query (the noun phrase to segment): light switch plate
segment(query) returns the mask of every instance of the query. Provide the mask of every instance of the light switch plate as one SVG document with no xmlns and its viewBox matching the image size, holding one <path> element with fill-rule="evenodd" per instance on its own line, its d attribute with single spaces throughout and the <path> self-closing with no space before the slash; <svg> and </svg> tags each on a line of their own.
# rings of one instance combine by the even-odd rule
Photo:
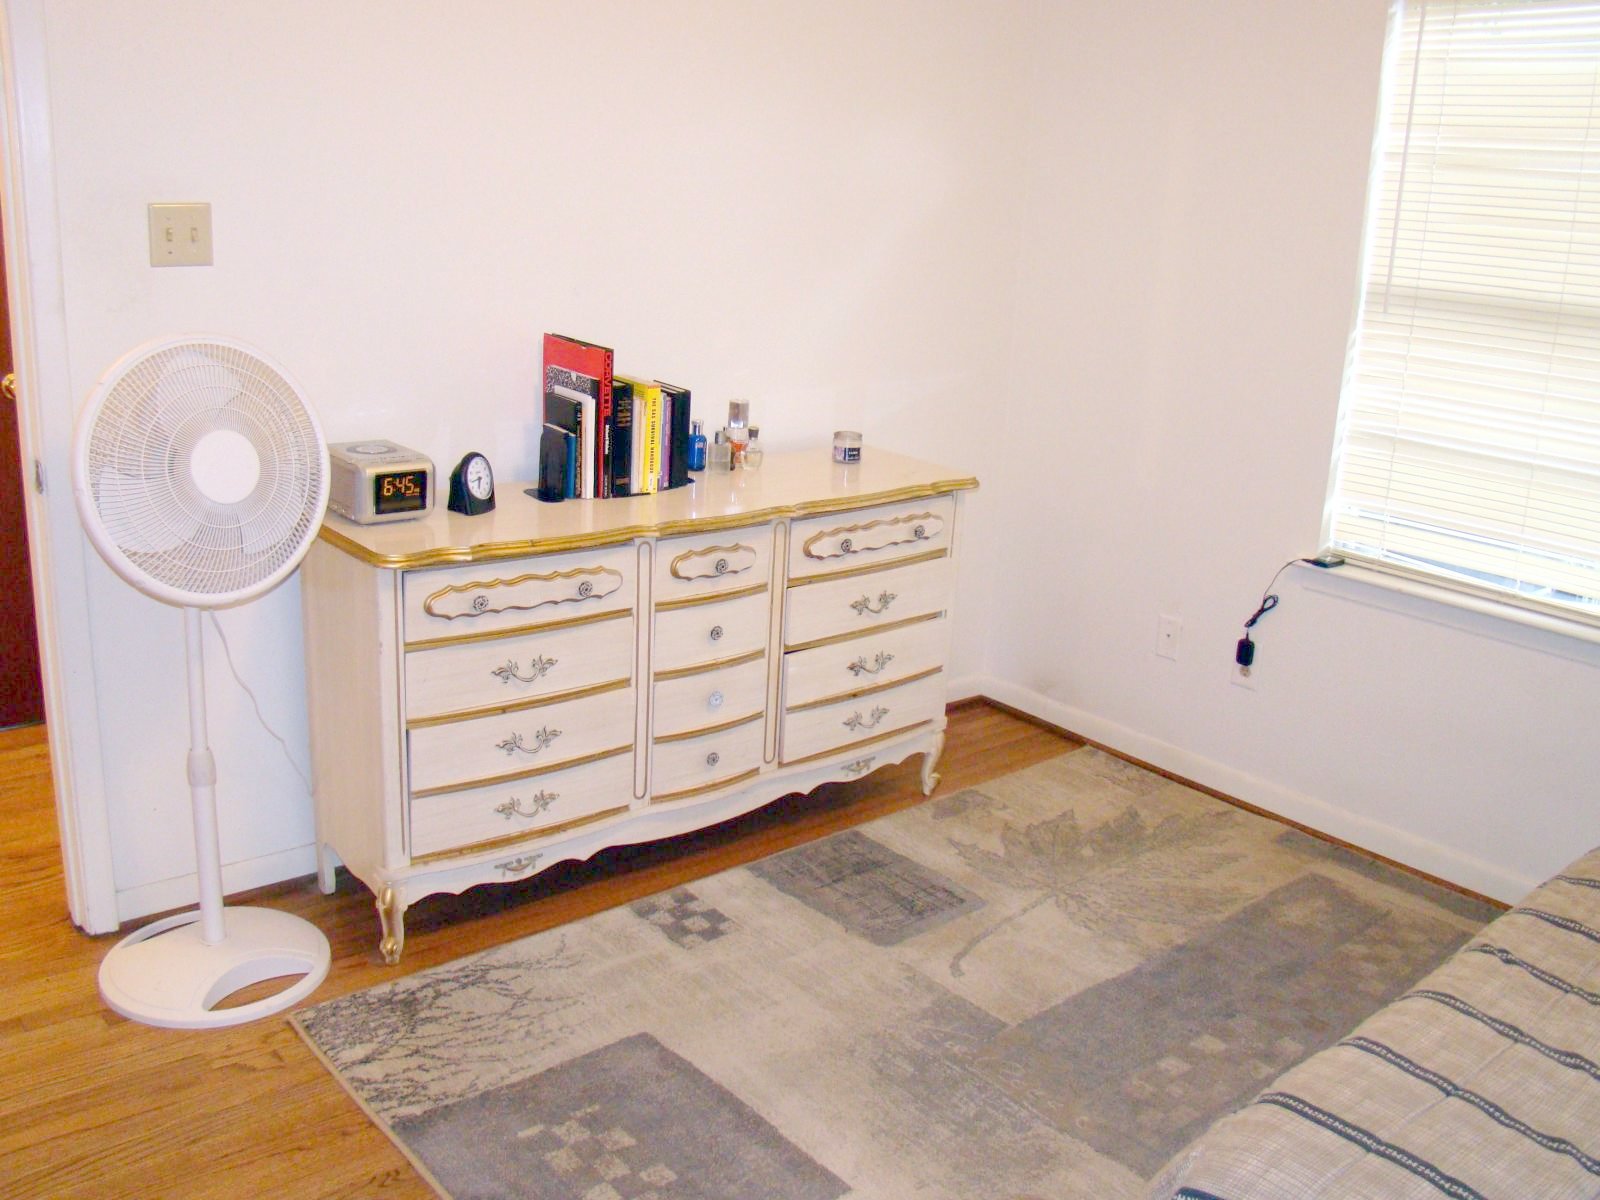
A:
<svg viewBox="0 0 1600 1200">
<path fill-rule="evenodd" d="M 209 203 L 153 203 L 148 205 L 149 221 L 150 261 L 152 266 L 196 266 L 213 265 L 211 212 Z"/>
</svg>

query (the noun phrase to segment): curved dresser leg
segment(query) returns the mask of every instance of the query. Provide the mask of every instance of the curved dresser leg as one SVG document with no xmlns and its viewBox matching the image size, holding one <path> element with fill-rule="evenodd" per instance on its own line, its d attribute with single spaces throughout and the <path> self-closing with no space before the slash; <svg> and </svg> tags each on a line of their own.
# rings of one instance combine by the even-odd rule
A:
<svg viewBox="0 0 1600 1200">
<path fill-rule="evenodd" d="M 940 778 L 935 769 L 942 752 L 946 736 L 941 732 L 933 740 L 928 750 L 924 752 L 921 768 L 921 785 L 924 796 L 930 796 L 938 785 Z"/>
<path fill-rule="evenodd" d="M 404 944 L 404 904 L 400 901 L 399 894 L 390 886 L 385 886 L 378 895 L 376 905 L 382 925 L 383 933 L 379 948 L 386 965 L 393 966 L 398 964 Z"/>
</svg>

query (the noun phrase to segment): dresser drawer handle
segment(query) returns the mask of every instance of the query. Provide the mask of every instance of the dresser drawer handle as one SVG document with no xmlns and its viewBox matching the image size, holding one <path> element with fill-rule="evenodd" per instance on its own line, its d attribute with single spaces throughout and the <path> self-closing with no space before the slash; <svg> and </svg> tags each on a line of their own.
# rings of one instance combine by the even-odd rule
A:
<svg viewBox="0 0 1600 1200">
<path fill-rule="evenodd" d="M 854 731 L 874 728 L 888 715 L 890 710 L 880 706 L 875 706 L 872 710 L 870 716 L 864 718 L 859 711 L 843 721 L 844 726 Z"/>
<path fill-rule="evenodd" d="M 857 600 L 852 602 L 850 606 L 859 615 L 879 615 L 886 611 L 891 603 L 897 598 L 896 594 L 886 591 L 881 593 L 875 603 L 869 596 L 864 596 Z"/>
<path fill-rule="evenodd" d="M 859 775 L 871 769 L 876 756 L 867 756 L 842 765 L 841 769 L 845 774 Z"/>
<path fill-rule="evenodd" d="M 724 575 L 728 570 L 730 565 L 728 559 L 724 557 L 720 557 L 715 560 L 713 568 L 716 575 Z"/>
<path fill-rule="evenodd" d="M 710 709 L 714 710 L 719 708 L 723 705 L 725 697 L 721 690 L 715 690 L 707 697 L 707 704 Z"/>
<path fill-rule="evenodd" d="M 535 853 L 496 864 L 494 868 L 508 875 L 516 875 L 525 873 L 537 864 L 542 855 Z"/>
<path fill-rule="evenodd" d="M 715 751 L 708 753 L 705 760 L 708 767 L 716 767 L 720 761 L 720 754 Z"/>
<path fill-rule="evenodd" d="M 502 683 L 509 684 L 513 678 L 522 683 L 535 683 L 556 665 L 558 660 L 548 659 L 541 655 L 529 663 L 529 674 L 525 675 L 521 673 L 520 666 L 516 660 L 508 660 L 506 664 L 491 671 L 492 675 L 501 679 Z"/>
<path fill-rule="evenodd" d="M 850 672 L 858 677 L 862 675 L 875 675 L 881 672 L 894 658 L 893 653 L 879 652 L 874 657 L 873 665 L 869 666 L 864 655 L 860 657 L 846 667 Z"/>
<path fill-rule="evenodd" d="M 720 625 L 715 625 L 709 632 L 709 639 L 714 642 L 721 640 L 724 635 L 724 628 Z"/>
<path fill-rule="evenodd" d="M 508 820 L 515 816 L 530 818 L 536 817 L 545 812 L 559 798 L 559 794 L 541 790 L 528 801 L 528 805 L 525 809 L 520 798 L 513 796 L 507 801 L 497 806 L 494 811 L 501 814 Z"/>
<path fill-rule="evenodd" d="M 519 752 L 531 756 L 539 753 L 546 748 L 561 735 L 561 731 L 542 727 L 534 736 L 534 745 L 528 745 L 520 732 L 514 734 L 506 740 L 496 743 L 496 747 L 511 755 Z"/>
</svg>

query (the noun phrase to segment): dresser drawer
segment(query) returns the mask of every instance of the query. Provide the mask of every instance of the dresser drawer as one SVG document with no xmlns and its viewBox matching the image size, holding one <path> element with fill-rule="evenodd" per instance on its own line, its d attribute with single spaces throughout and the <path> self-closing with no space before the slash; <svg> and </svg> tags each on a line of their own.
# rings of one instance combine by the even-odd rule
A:
<svg viewBox="0 0 1600 1200">
<path fill-rule="evenodd" d="M 942 666 L 948 653 L 948 621 L 941 616 L 894 629 L 868 632 L 853 638 L 786 654 L 783 661 L 783 704 L 787 708 L 830 698 L 841 698 L 871 687 L 905 680 Z"/>
<path fill-rule="evenodd" d="M 780 739 L 780 756 L 783 764 L 801 761 L 861 742 L 870 741 L 917 726 L 943 714 L 946 680 L 941 672 L 899 686 L 835 702 L 784 711 Z"/>
<path fill-rule="evenodd" d="M 654 594 L 657 605 L 671 605 L 675 602 L 770 585 L 773 532 L 770 524 L 692 536 L 667 539 L 658 543 L 655 553 Z"/>
<path fill-rule="evenodd" d="M 422 642 L 468 637 L 548 624 L 577 617 L 631 609 L 637 600 L 637 551 L 629 544 L 603 550 L 406 573 L 403 582 L 403 630 L 408 648 Z"/>
<path fill-rule="evenodd" d="M 408 719 L 474 711 L 632 678 L 635 650 L 634 620 L 625 609 L 576 624 L 485 639 L 468 639 L 408 652 L 405 656 L 406 711 Z"/>
<path fill-rule="evenodd" d="M 839 578 L 821 578 L 791 585 L 786 591 L 785 648 L 801 648 L 822 639 L 864 632 L 941 612 L 946 608 L 949 586 L 949 558 L 940 558 L 886 570 L 853 574 Z"/>
<path fill-rule="evenodd" d="M 652 803 L 665 803 L 694 796 L 755 776 L 763 762 L 765 722 L 758 717 L 733 727 L 682 740 L 658 741 L 654 744 L 651 792 Z"/>
<path fill-rule="evenodd" d="M 595 761 L 510 782 L 415 798 L 410 803 L 412 860 L 484 850 L 562 831 L 577 825 L 628 811 L 633 797 L 633 755 L 631 745 L 626 751 Z"/>
<path fill-rule="evenodd" d="M 658 678 L 653 687 L 653 735 L 658 738 L 688 733 L 764 713 L 766 706 L 768 664 L 763 656 L 734 666 L 664 679 Z"/>
<path fill-rule="evenodd" d="M 949 551 L 955 508 L 953 497 L 939 496 L 916 501 L 794 521 L 789 538 L 788 574 L 791 579 L 836 572 Z"/>
<path fill-rule="evenodd" d="M 766 648 L 770 631 L 772 596 L 768 590 L 758 593 L 656 612 L 652 656 L 656 671 L 671 670 L 739 657 Z"/>
<path fill-rule="evenodd" d="M 631 745 L 635 737 L 635 691 L 626 685 L 597 695 L 463 720 L 411 727 L 407 732 L 411 795 L 515 778 L 538 769 Z"/>
</svg>

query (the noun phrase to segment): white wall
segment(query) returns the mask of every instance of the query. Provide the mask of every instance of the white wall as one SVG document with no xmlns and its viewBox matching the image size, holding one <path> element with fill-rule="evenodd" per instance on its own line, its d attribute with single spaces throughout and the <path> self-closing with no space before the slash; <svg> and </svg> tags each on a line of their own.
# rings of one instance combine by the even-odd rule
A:
<svg viewBox="0 0 1600 1200">
<path fill-rule="evenodd" d="M 1282 605 L 1259 625 L 1254 690 L 1229 683 L 1233 646 L 1274 571 L 1290 557 L 1316 553 L 1341 371 L 1357 283 L 1361 215 L 1385 24 L 1385 0 L 1134 1 L 1046 6 L 1033 42 L 1032 141 L 1015 350 L 1036 381 L 1006 407 L 1008 442 L 1029 465 L 1025 481 L 1004 475 L 994 489 L 1015 614 L 992 644 L 993 693 L 1150 762 L 1507 900 L 1600 839 L 1592 781 L 1600 774 L 1600 742 L 1591 731 L 1600 703 L 1600 657 L 1592 646 L 1296 568 L 1279 582 Z M 1158 615 L 1183 618 L 1178 661 L 1154 655 Z"/>
<path fill-rule="evenodd" d="M 558 329 L 615 345 L 619 368 L 687 383 L 709 417 L 731 396 L 751 397 L 764 440 L 775 448 L 822 447 L 834 427 L 862 428 L 868 441 L 993 476 L 962 425 L 975 398 L 994 396 L 992 349 L 1003 345 L 1017 234 L 1012 188 L 1023 149 L 1014 135 L 1019 23 L 979 2 L 703 3 L 287 0 L 219 5 L 206 0 L 51 0 L 48 45 L 74 407 L 116 357 L 152 336 L 205 330 L 255 343 L 299 381 L 333 440 L 382 434 L 428 451 L 446 469 L 468 448 L 484 449 L 505 481 L 532 473 L 539 335 Z M 193 899 L 184 751 L 180 615 L 135 594 L 94 561 L 89 596 L 119 911 L 126 918 Z M 208 673 L 229 889 L 310 871 L 311 807 L 295 768 L 261 728 L 207 628 Z M 241 673 L 302 771 L 307 758 L 297 594 L 293 583 L 250 607 L 220 614 Z M 145 204 L 173 200 L 213 204 L 215 267 L 154 270 L 147 265 Z M 967 625 L 956 673 L 979 669 L 981 625 Z M 46 466 L 66 480 L 65 457 Z"/>
</svg>

